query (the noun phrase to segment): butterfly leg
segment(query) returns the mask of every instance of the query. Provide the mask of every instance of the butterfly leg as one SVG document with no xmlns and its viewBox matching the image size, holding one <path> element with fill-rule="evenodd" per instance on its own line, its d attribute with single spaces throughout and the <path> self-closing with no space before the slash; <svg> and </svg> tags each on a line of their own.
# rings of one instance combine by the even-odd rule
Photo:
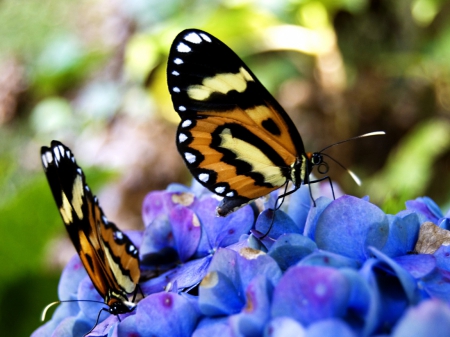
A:
<svg viewBox="0 0 450 337">
<path fill-rule="evenodd" d="M 95 328 L 98 324 L 100 317 L 100 316 L 103 310 L 104 311 L 108 312 L 110 311 L 106 308 L 102 308 L 99 312 L 97 318 L 97 319 L 93 327 L 92 327 L 90 331 L 89 331 L 85 334 L 82 336 L 84 337 L 88 336 Z M 120 317 L 119 320 L 120 322 Z"/>
<path fill-rule="evenodd" d="M 326 180 L 328 180 L 331 188 L 332 194 L 334 200 L 336 199 L 335 196 L 333 185 L 330 177 L 329 176 L 325 176 L 325 177 L 311 181 L 308 181 L 309 190 L 311 198 L 314 204 L 314 207 L 316 207 L 316 204 L 314 199 L 312 195 L 311 186 L 311 184 L 320 182 Z"/>
</svg>

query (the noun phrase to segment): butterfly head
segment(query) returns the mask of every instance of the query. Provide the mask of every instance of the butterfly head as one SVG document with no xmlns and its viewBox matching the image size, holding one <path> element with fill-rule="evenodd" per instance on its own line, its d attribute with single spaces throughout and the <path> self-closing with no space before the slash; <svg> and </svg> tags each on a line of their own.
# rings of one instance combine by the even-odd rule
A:
<svg viewBox="0 0 450 337">
<path fill-rule="evenodd" d="M 132 311 L 136 308 L 136 304 L 130 301 L 116 298 L 112 298 L 108 303 L 109 307 L 108 312 L 111 314 L 115 315 L 128 313 Z"/>
</svg>

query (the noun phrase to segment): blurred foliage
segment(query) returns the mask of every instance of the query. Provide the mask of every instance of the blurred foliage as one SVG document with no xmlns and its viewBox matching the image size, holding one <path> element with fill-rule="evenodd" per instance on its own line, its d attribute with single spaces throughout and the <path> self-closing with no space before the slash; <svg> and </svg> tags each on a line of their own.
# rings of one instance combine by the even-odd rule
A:
<svg viewBox="0 0 450 337">
<path fill-rule="evenodd" d="M 176 34 L 186 28 L 196 27 L 214 34 L 238 53 L 285 108 L 297 125 L 308 151 L 315 151 L 340 140 L 370 131 L 385 130 L 387 136 L 362 139 L 332 148 L 328 153 L 358 174 L 364 180 L 361 188 L 356 187 L 346 173 L 337 166 L 331 165 L 331 175 L 348 194 L 360 195 L 369 194 L 373 201 L 393 214 L 404 207 L 404 200 L 427 194 L 442 205 L 450 205 L 449 149 L 450 77 L 450 3 L 442 0 L 408 0 L 396 2 L 385 0 L 282 0 L 278 1 L 234 0 L 195 1 L 169 0 L 131 0 L 126 2 L 101 0 L 62 1 L 40 0 L 5 0 L 0 3 L 0 179 L 0 224 L 2 268 L 0 272 L 1 327 L 12 335 L 27 335 L 37 326 L 40 309 L 56 298 L 57 269 L 49 254 L 56 237 L 65 234 L 40 165 L 39 148 L 57 138 L 71 147 L 85 171 L 93 191 L 104 191 L 100 198 L 106 213 L 126 220 L 118 226 L 139 226 L 139 209 L 144 193 L 153 188 L 164 188 L 167 183 L 176 179 L 188 182 L 190 178 L 175 150 L 173 138 L 178 118 L 173 110 L 166 84 L 165 66 L 170 45 Z M 91 171 L 90 164 L 99 168 Z"/>
</svg>

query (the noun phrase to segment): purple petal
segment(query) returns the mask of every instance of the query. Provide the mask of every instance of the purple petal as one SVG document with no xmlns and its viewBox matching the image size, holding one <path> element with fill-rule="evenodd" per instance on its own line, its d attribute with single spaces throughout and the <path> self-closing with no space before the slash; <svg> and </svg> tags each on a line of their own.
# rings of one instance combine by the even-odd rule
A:
<svg viewBox="0 0 450 337">
<path fill-rule="evenodd" d="M 437 224 L 439 219 L 443 217 L 443 215 L 441 211 L 437 205 L 433 200 L 428 197 L 419 197 L 414 200 L 406 201 L 406 207 L 407 209 L 415 212 L 419 215 L 421 224 L 426 221 L 430 221 Z"/>
<path fill-rule="evenodd" d="M 412 336 L 417 337 L 427 337 L 431 336 L 436 337 L 448 337 L 450 332 L 450 309 L 447 303 L 434 299 L 423 302 L 415 307 L 411 307 L 402 318 L 394 329 L 391 337 L 408 337 Z"/>
<path fill-rule="evenodd" d="M 423 277 L 429 274 L 435 269 L 436 265 L 436 260 L 433 255 L 425 254 L 413 254 L 401 256 L 394 258 L 394 261 L 411 274 L 414 278 L 418 279 Z"/>
<path fill-rule="evenodd" d="M 289 269 L 283 276 L 274 291 L 272 307 L 272 317 L 279 317 L 284 316 L 291 317 L 306 326 L 314 322 L 324 319 L 334 317 L 341 317 L 345 314 L 350 293 L 349 283 L 343 275 L 336 269 L 324 267 L 306 266 L 297 266 Z"/>
<path fill-rule="evenodd" d="M 140 301 L 136 311 L 135 320 L 138 333 L 143 336 L 191 336 L 197 323 L 198 317 L 198 313 L 192 306 L 187 299 L 177 294 L 165 292 L 152 294 Z"/>
<path fill-rule="evenodd" d="M 195 196 L 191 193 L 158 191 L 151 192 L 144 198 L 142 210 L 142 215 L 145 226 L 149 226 L 155 219 L 161 216 L 167 216 L 172 208 L 178 205 L 182 205 L 188 207 L 196 202 Z"/>
<path fill-rule="evenodd" d="M 325 336 L 330 337 L 357 337 L 357 335 L 344 321 L 337 319 L 327 319 L 311 324 L 307 329 L 305 337 L 321 337 Z"/>
<path fill-rule="evenodd" d="M 178 254 L 182 263 L 188 261 L 194 254 L 200 242 L 201 230 L 200 223 L 198 218 L 193 211 L 185 207 L 178 205 L 171 210 L 169 218 L 171 223 Z"/>
<path fill-rule="evenodd" d="M 408 212 L 403 211 L 396 216 L 391 215 L 387 215 L 389 222 L 389 234 L 388 239 L 381 251 L 385 254 L 391 257 L 406 255 L 409 252 L 413 251 L 419 235 L 420 223 L 416 213 Z"/>
<path fill-rule="evenodd" d="M 221 317 L 217 318 L 209 317 L 204 317 L 199 323 L 197 327 L 192 336 L 193 337 L 232 337 L 231 329 L 228 323 L 228 317 Z"/>
<path fill-rule="evenodd" d="M 316 207 L 311 207 L 307 217 L 305 226 L 303 234 L 313 240 L 315 240 L 315 234 L 317 222 L 319 218 L 322 213 L 328 206 L 333 200 L 330 199 L 325 197 L 319 197 L 316 201 Z"/>
<path fill-rule="evenodd" d="M 266 329 L 266 334 L 263 336 L 272 337 L 305 337 L 306 331 L 302 325 L 292 318 L 286 317 L 280 316 L 282 317 L 277 317 L 271 320 Z"/>
<path fill-rule="evenodd" d="M 294 265 L 304 257 L 310 254 L 317 249 L 317 245 L 310 239 L 302 235 L 298 234 L 286 234 L 280 236 L 270 249 L 268 255 L 272 257 L 278 264 L 283 271 L 287 270 L 290 266 Z"/>
<path fill-rule="evenodd" d="M 387 241 L 388 233 L 388 221 L 386 215 L 376 206 L 366 201 L 350 196 L 344 196 L 331 203 L 320 215 L 316 225 L 315 240 L 319 249 L 323 249 L 352 258 L 363 261 L 369 257 L 368 246 L 373 246 L 377 248 L 383 247 Z"/>
<path fill-rule="evenodd" d="M 131 315 L 126 317 L 117 325 L 117 326 L 112 337 L 120 337 L 124 336 L 131 337 L 141 337 L 141 336 L 137 331 L 136 315 Z"/>
<path fill-rule="evenodd" d="M 62 273 L 58 287 L 58 295 L 60 300 L 70 300 L 77 299 L 78 288 L 80 283 L 87 275 L 87 273 L 78 255 L 74 255 L 69 262 L 65 267 Z"/>
</svg>

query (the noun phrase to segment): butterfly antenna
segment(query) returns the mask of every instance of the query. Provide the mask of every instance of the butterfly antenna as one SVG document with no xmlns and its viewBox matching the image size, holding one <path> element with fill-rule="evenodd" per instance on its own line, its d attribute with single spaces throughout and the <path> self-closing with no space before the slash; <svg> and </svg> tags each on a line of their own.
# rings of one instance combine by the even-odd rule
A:
<svg viewBox="0 0 450 337">
<path fill-rule="evenodd" d="M 320 154 L 330 159 L 336 163 L 348 173 L 352 178 L 358 186 L 361 186 L 361 181 L 357 175 L 338 161 L 329 155 L 325 153 L 322 153 Z"/>
<path fill-rule="evenodd" d="M 101 301 L 89 300 L 65 300 L 61 301 L 56 301 L 49 304 L 44 308 L 42 313 L 41 316 L 41 321 L 44 321 L 48 310 L 53 306 L 57 304 L 69 302 L 89 302 L 96 303 L 105 304 L 105 303 Z M 105 310 L 107 310 L 106 308 Z"/>
<path fill-rule="evenodd" d="M 387 134 L 383 131 L 377 131 L 373 132 L 367 133 L 357 136 L 341 141 L 335 143 L 328 146 L 324 148 L 321 151 L 317 152 L 322 154 L 322 152 L 334 146 L 350 141 L 357 139 L 373 136 L 383 135 Z M 330 158 L 332 159 L 331 156 Z"/>
</svg>

